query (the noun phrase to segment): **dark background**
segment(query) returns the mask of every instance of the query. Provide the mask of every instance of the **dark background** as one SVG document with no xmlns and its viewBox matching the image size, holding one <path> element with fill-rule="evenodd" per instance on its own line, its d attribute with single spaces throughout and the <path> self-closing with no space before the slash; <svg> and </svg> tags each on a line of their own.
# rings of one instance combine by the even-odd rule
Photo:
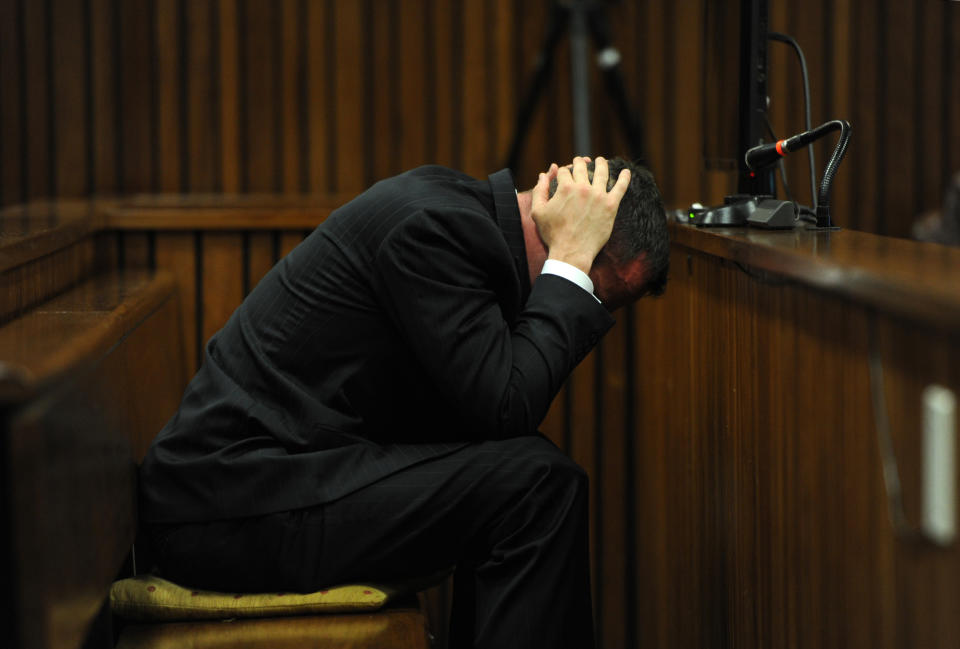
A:
<svg viewBox="0 0 960 649">
<path fill-rule="evenodd" d="M 378 179 L 422 163 L 437 161 L 480 176 L 503 165 L 519 98 L 546 30 L 547 0 L 0 0 L 0 205 L 39 197 L 151 192 L 358 192 Z M 916 214 L 939 206 L 947 177 L 960 168 L 960 5 L 937 0 L 794 0 L 771 2 L 771 28 L 797 37 L 810 63 L 814 124 L 840 116 L 854 124 L 852 147 L 835 181 L 835 218 L 846 227 L 905 237 Z M 717 202 L 734 187 L 729 173 L 704 171 L 701 150 L 710 106 L 704 101 L 702 77 L 705 0 L 627 0 L 607 9 L 621 51 L 628 92 L 645 125 L 649 157 L 670 205 Z M 568 47 L 563 43 L 553 81 L 538 112 L 521 161 L 518 183 L 528 187 L 548 161 L 569 159 L 571 151 Z M 785 45 L 771 43 L 771 120 L 779 136 L 803 130 L 799 66 Z M 594 78 L 595 150 L 605 154 L 625 153 L 615 114 Z M 790 179 L 801 200 L 810 202 L 805 157 L 793 156 Z M 818 149 L 819 174 L 833 140 Z"/>
</svg>

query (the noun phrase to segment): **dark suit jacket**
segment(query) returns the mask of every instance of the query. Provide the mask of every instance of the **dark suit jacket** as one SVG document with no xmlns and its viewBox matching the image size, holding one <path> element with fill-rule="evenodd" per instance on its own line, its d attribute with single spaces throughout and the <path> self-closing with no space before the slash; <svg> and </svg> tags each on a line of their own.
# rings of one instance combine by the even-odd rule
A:
<svg viewBox="0 0 960 649">
<path fill-rule="evenodd" d="M 589 294 L 563 278 L 542 275 L 530 289 L 514 184 L 505 170 L 482 182 L 442 167 L 429 166 L 381 182 L 334 213 L 266 275 L 224 326 L 206 345 L 204 363 L 188 387 L 178 412 L 159 434 L 141 467 L 141 513 L 145 523 L 172 523 L 240 517 L 312 506 L 333 500 L 408 466 L 452 452 L 473 441 L 534 433 L 564 379 L 612 324 L 612 317 Z"/>
</svg>

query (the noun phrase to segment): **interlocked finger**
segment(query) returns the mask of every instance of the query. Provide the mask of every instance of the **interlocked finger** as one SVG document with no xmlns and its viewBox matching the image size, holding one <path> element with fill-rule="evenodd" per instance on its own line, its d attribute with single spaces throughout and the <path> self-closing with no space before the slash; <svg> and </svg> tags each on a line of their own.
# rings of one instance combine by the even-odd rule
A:
<svg viewBox="0 0 960 649">
<path fill-rule="evenodd" d="M 605 158 L 598 156 L 595 163 L 593 179 L 593 184 L 594 188 L 599 188 L 606 192 L 606 190 L 609 174 L 608 164 Z"/>
<path fill-rule="evenodd" d="M 586 160 L 582 157 L 578 156 L 573 159 L 573 173 L 572 175 L 574 180 L 579 183 L 589 183 L 589 179 L 586 166 Z"/>
</svg>

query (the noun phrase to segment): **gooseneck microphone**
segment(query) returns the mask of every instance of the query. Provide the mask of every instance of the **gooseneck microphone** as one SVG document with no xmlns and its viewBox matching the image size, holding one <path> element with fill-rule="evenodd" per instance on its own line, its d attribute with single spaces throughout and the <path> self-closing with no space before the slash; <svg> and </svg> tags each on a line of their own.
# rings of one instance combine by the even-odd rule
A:
<svg viewBox="0 0 960 649">
<path fill-rule="evenodd" d="M 745 163 L 749 169 L 756 171 L 776 163 L 779 159 L 790 153 L 806 146 L 832 131 L 841 129 L 840 120 L 833 120 L 815 128 L 776 142 L 759 145 L 748 150 L 745 155 Z"/>
<path fill-rule="evenodd" d="M 776 142 L 759 145 L 748 150 L 745 155 L 745 163 L 749 169 L 756 171 L 773 164 L 789 153 L 806 146 L 833 131 L 840 131 L 840 138 L 825 170 L 816 199 L 815 208 L 818 228 L 833 228 L 829 208 L 829 195 L 833 178 L 848 146 L 851 128 L 846 120 L 831 120 L 815 128 Z"/>
</svg>

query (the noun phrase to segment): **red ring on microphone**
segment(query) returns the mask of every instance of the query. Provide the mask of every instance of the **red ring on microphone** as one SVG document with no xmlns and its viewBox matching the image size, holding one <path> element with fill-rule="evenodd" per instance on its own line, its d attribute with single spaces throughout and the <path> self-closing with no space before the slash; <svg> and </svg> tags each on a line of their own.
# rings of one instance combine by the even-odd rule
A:
<svg viewBox="0 0 960 649">
<path fill-rule="evenodd" d="M 787 152 L 783 150 L 784 139 L 779 141 L 777 141 L 775 149 L 780 156 L 786 156 Z"/>
</svg>

